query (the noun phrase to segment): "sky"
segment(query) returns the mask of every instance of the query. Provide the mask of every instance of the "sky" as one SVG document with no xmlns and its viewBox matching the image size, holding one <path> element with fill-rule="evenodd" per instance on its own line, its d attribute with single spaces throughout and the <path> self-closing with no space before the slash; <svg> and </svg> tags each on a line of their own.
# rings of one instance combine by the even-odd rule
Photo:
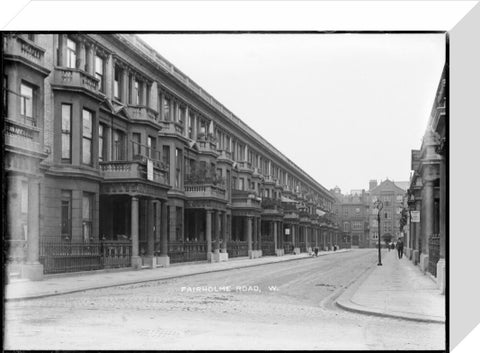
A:
<svg viewBox="0 0 480 353">
<path fill-rule="evenodd" d="M 139 36 L 226 107 L 326 188 L 340 187 L 344 194 L 354 189 L 367 189 L 370 179 L 402 181 L 409 181 L 411 150 L 420 148 L 445 60 L 445 34 L 250 34 L 143 34 Z"/>
</svg>

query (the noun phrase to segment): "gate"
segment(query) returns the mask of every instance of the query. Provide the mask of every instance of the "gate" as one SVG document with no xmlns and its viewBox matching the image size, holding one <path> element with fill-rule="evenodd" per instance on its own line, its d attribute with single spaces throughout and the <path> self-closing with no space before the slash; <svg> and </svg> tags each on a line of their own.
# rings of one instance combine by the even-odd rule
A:
<svg viewBox="0 0 480 353">
<path fill-rule="evenodd" d="M 429 261 L 428 270 L 432 275 L 437 276 L 437 262 L 439 261 L 440 249 L 440 239 L 439 234 L 433 234 L 429 239 Z"/>
<path fill-rule="evenodd" d="M 293 252 L 293 248 L 294 250 L 293 244 L 290 242 L 286 242 L 286 240 L 283 244 L 284 252 L 286 254 L 292 254 Z"/>
<path fill-rule="evenodd" d="M 261 248 L 262 252 L 262 256 L 275 255 L 275 245 L 273 241 L 262 241 Z"/>
</svg>

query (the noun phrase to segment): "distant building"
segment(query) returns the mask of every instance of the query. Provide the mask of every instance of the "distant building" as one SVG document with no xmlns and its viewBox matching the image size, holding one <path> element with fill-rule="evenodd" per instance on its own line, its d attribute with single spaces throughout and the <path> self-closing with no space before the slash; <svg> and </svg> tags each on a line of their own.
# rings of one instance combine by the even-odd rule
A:
<svg viewBox="0 0 480 353">
<path fill-rule="evenodd" d="M 369 214 L 369 247 L 375 247 L 378 243 L 378 238 L 380 233 L 380 235 L 382 242 L 396 241 L 403 236 L 400 230 L 400 224 L 401 214 L 403 207 L 403 202 L 406 190 L 396 185 L 404 185 L 405 182 L 398 183 L 387 179 L 376 186 L 374 186 L 369 192 L 369 204 L 371 211 Z M 380 231 L 379 233 L 378 224 L 377 215 L 375 212 L 374 202 L 377 200 L 382 201 L 383 205 L 380 216 Z M 370 181 L 370 186 L 376 185 L 377 181 Z"/>
<path fill-rule="evenodd" d="M 357 248 L 361 248 L 368 247 L 368 216 L 369 212 L 368 195 L 364 190 L 352 190 L 350 194 L 344 195 L 341 192 L 340 188 L 336 187 L 332 191 L 337 200 L 333 207 L 334 212 L 337 216 L 337 222 L 339 225 L 341 232 L 341 246 Z"/>
</svg>

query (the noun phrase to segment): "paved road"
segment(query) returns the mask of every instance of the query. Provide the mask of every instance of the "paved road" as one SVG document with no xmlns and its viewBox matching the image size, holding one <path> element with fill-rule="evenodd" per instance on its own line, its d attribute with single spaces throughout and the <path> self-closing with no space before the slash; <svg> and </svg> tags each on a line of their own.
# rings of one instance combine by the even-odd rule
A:
<svg viewBox="0 0 480 353">
<path fill-rule="evenodd" d="M 228 349 L 444 349 L 445 329 L 443 324 L 429 324 L 350 313 L 335 307 L 334 300 L 350 283 L 376 263 L 376 252 L 372 250 L 357 250 L 351 252 L 229 271 L 191 276 L 183 278 L 95 290 L 41 299 L 6 303 L 5 349 L 12 349 Z"/>
</svg>

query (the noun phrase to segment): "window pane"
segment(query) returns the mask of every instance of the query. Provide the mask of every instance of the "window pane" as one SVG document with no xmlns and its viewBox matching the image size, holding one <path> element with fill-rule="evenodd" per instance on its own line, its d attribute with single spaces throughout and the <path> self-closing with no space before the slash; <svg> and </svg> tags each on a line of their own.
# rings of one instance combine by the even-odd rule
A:
<svg viewBox="0 0 480 353">
<path fill-rule="evenodd" d="M 72 106 L 63 104 L 62 107 L 62 132 L 70 132 L 71 116 L 71 107 Z"/>
<path fill-rule="evenodd" d="M 83 219 L 86 220 L 90 220 L 91 216 L 91 211 L 90 213 L 91 207 L 91 203 L 90 205 L 91 200 L 91 196 L 89 195 L 85 195 L 84 193 L 82 203 L 82 211 Z"/>
<path fill-rule="evenodd" d="M 83 147 L 82 162 L 85 164 L 91 164 L 91 140 L 84 138 L 83 140 L 83 144 L 82 149 Z"/>
<path fill-rule="evenodd" d="M 86 137 L 91 138 L 92 136 L 92 114 L 87 110 L 83 110 L 83 136 Z"/>
<path fill-rule="evenodd" d="M 101 75 L 103 74 L 103 59 L 97 56 L 95 58 L 95 72 Z"/>
<path fill-rule="evenodd" d="M 71 159 L 71 106 L 69 105 L 62 104 L 62 159 Z"/>
<path fill-rule="evenodd" d="M 21 114 L 27 116 L 27 117 L 31 117 L 34 115 L 32 114 L 33 108 L 33 89 L 25 84 L 21 84 Z"/>
<path fill-rule="evenodd" d="M 67 48 L 72 49 L 70 50 L 76 51 L 76 43 L 70 39 L 67 39 Z"/>
</svg>

